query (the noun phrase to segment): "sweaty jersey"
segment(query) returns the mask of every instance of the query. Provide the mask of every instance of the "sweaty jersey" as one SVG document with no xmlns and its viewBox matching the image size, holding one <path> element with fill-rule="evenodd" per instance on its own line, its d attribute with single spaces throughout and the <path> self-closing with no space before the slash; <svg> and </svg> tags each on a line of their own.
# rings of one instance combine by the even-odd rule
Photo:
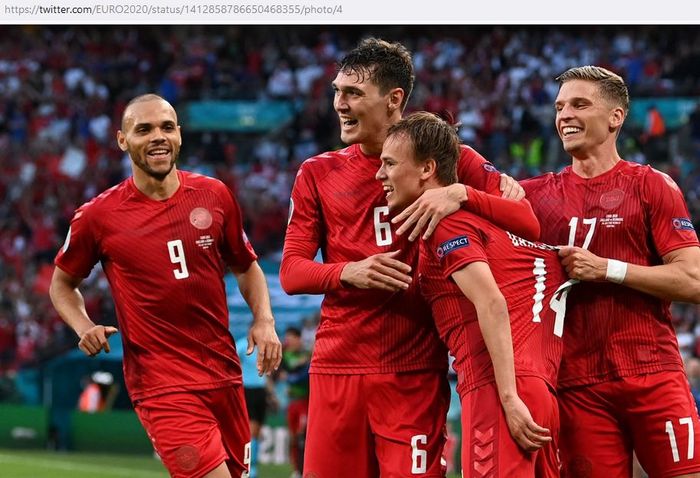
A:
<svg viewBox="0 0 700 478">
<path fill-rule="evenodd" d="M 180 187 L 172 197 L 163 201 L 153 200 L 139 191 L 130 178 L 101 194 L 78 209 L 73 217 L 67 239 L 55 260 L 57 266 L 75 278 L 85 278 L 97 262 L 101 262 L 111 287 L 124 349 L 124 372 L 127 387 L 132 401 L 174 391 L 201 390 L 241 383 L 241 371 L 233 340 L 229 330 L 228 310 L 223 279 L 226 264 L 245 270 L 257 258 L 242 229 L 239 207 L 230 190 L 218 180 L 196 174 L 178 171 Z"/>
<path fill-rule="evenodd" d="M 395 235 L 383 189 L 375 175 L 381 164 L 380 158 L 363 155 L 359 145 L 353 145 L 341 150 L 322 154 L 305 161 L 300 168 L 293 188 L 281 275 L 282 281 L 286 279 L 285 263 L 292 249 L 311 252 L 310 258 L 321 248 L 324 264 L 338 264 L 334 280 L 338 280 L 341 268 L 349 261 L 359 261 L 378 253 L 400 251 L 397 259 L 415 267 L 418 256 L 418 244 L 408 241 L 408 234 Z M 382 373 L 446 368 L 446 352 L 436 333 L 428 307 L 422 299 L 414 281 L 408 290 L 393 293 L 385 291 L 326 286 L 324 299 L 312 358 L 311 373 L 355 374 Z M 500 176 L 494 167 L 471 148 L 463 147 L 459 167 L 459 176 L 462 181 L 484 191 L 499 194 Z"/>
<path fill-rule="evenodd" d="M 420 244 L 419 280 L 421 292 L 431 306 L 433 317 L 441 338 L 455 358 L 453 366 L 458 376 L 458 392 L 462 395 L 484 384 L 495 381 L 492 362 L 481 332 L 475 307 L 467 298 L 450 276 L 473 262 L 487 262 L 498 286 L 507 302 L 513 343 L 515 373 L 519 376 L 538 376 L 555 389 L 562 348 L 561 339 L 566 309 L 566 298 L 572 282 L 568 281 L 554 247 L 538 242 L 530 242 L 503 230 L 474 214 L 461 210 L 442 220 L 431 237 Z"/>
<path fill-rule="evenodd" d="M 558 174 L 548 174 L 522 182 L 541 223 L 543 241 L 552 244 L 584 247 L 599 256 L 645 266 L 660 265 L 663 256 L 679 248 L 699 245 L 681 192 L 670 177 L 652 168 L 620 160 L 613 169 L 597 177 L 588 179 L 577 176 L 569 166 Z M 569 296 L 563 358 L 559 381 L 561 387 L 598 383 L 632 375 L 670 370 L 683 370 L 675 333 L 672 325 L 668 302 L 624 286 L 606 282 L 581 282 Z"/>
</svg>

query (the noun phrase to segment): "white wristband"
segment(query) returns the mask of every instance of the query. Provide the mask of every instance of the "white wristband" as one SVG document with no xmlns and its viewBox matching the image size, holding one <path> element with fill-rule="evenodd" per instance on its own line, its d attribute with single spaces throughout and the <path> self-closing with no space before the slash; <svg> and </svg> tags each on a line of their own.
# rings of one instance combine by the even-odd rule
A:
<svg viewBox="0 0 700 478">
<path fill-rule="evenodd" d="M 606 280 L 614 283 L 619 284 L 623 283 L 626 275 L 627 269 L 627 264 L 628 263 L 612 259 L 608 259 L 607 265 Z"/>
</svg>

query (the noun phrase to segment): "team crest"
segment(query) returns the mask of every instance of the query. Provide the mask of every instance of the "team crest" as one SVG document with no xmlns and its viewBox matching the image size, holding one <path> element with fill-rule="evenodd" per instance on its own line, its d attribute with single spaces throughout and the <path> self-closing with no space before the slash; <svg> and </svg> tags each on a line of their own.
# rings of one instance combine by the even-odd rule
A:
<svg viewBox="0 0 700 478">
<path fill-rule="evenodd" d="M 213 221 L 213 218 L 210 212 L 205 208 L 201 207 L 197 207 L 191 211 L 189 218 L 192 225 L 197 228 L 202 230 L 207 229 L 210 227 Z"/>
<path fill-rule="evenodd" d="M 600 198 L 599 203 L 602 208 L 610 210 L 615 208 L 621 204 L 624 198 L 624 191 L 620 189 L 613 189 L 613 190 L 603 193 Z"/>
</svg>

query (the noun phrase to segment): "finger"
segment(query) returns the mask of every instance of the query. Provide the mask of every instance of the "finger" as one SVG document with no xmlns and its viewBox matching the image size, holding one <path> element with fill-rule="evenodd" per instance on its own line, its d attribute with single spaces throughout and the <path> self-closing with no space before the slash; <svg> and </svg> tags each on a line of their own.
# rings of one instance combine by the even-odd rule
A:
<svg viewBox="0 0 700 478">
<path fill-rule="evenodd" d="M 405 275 L 411 273 L 411 266 L 401 261 L 386 257 L 378 258 L 378 267 L 388 268 Z"/>
<path fill-rule="evenodd" d="M 422 216 L 425 212 L 424 208 L 417 206 L 407 218 L 403 222 L 400 227 L 396 231 L 397 235 L 403 234 L 409 230 Z"/>
<path fill-rule="evenodd" d="M 255 344 L 252 336 L 252 332 L 248 334 L 247 339 L 247 344 L 246 355 L 251 355 L 254 349 Z"/>
<path fill-rule="evenodd" d="M 396 224 L 400 222 L 404 221 L 411 216 L 412 216 L 415 210 L 418 209 L 420 200 L 416 200 L 391 220 L 391 224 Z"/>
<path fill-rule="evenodd" d="M 569 246 L 558 246 L 559 250 L 558 254 L 559 254 L 560 257 L 568 257 L 573 251 L 573 247 Z"/>
<path fill-rule="evenodd" d="M 408 288 L 412 282 L 412 278 L 410 275 L 402 273 L 392 268 L 384 267 L 379 267 L 374 272 L 371 278 L 389 285 L 402 288 Z"/>
<path fill-rule="evenodd" d="M 276 351 L 275 358 L 274 366 L 274 370 L 278 369 L 281 363 L 282 357 L 282 347 L 280 343 L 278 342 L 275 347 Z"/>
<path fill-rule="evenodd" d="M 422 237 L 423 240 L 427 240 L 432 234 L 435 230 L 440 221 L 436 216 L 433 216 L 430 221 Z"/>
<path fill-rule="evenodd" d="M 264 372 L 264 359 L 265 345 L 263 344 L 258 344 L 258 352 L 257 356 L 256 365 L 259 376 L 261 376 Z"/>
<path fill-rule="evenodd" d="M 106 326 L 104 330 L 106 336 L 108 337 L 116 333 L 118 333 L 118 329 L 112 326 Z"/>
<path fill-rule="evenodd" d="M 528 430 L 533 433 L 543 435 L 550 435 L 550 430 L 546 428 L 539 426 L 536 422 L 532 421 L 530 421 L 527 425 Z"/>
<path fill-rule="evenodd" d="M 410 235 L 409 238 L 410 241 L 413 241 L 419 237 L 423 231 L 427 223 L 428 223 L 432 216 L 428 211 L 422 214 L 417 222 Z"/>
<path fill-rule="evenodd" d="M 103 347 L 106 353 L 110 353 L 110 345 L 107 339 L 105 338 L 104 342 L 102 343 L 102 347 Z"/>
<path fill-rule="evenodd" d="M 512 193 L 513 185 L 511 181 L 510 182 L 510 177 L 504 174 L 501 174 L 499 188 L 502 193 L 502 198 L 509 198 Z"/>
</svg>

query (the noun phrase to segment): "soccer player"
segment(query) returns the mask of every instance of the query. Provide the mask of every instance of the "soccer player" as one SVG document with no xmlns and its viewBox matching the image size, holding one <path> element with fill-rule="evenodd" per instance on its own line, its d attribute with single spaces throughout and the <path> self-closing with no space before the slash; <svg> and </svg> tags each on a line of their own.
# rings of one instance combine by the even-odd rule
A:
<svg viewBox="0 0 700 478">
<path fill-rule="evenodd" d="M 553 244 L 566 244 L 559 253 L 570 277 L 584 281 L 569 296 L 563 358 L 559 376 L 559 398 L 562 428 L 560 446 L 564 474 L 568 477 L 631 476 L 633 448 L 649 477 L 700 476 L 700 457 L 696 451 L 700 430 L 697 412 L 683 368 L 669 308 L 670 301 L 700 302 L 700 248 L 681 191 L 670 177 L 652 168 L 623 160 L 616 149 L 616 140 L 629 109 L 628 89 L 621 77 L 601 67 L 586 66 L 569 69 L 557 78 L 561 86 L 555 102 L 555 127 L 573 163 L 557 174 L 547 174 L 522 183 L 542 224 L 542 241 Z"/>
<path fill-rule="evenodd" d="M 302 478 L 306 426 L 308 414 L 309 398 L 309 369 L 311 353 L 304 349 L 300 330 L 295 327 L 290 327 L 285 331 L 283 353 L 281 365 L 288 388 L 287 424 L 289 432 L 289 452 L 293 470 L 292 478 Z"/>
<path fill-rule="evenodd" d="M 421 242 L 418 274 L 421 293 L 431 305 L 433 318 L 440 336 L 454 357 L 462 408 L 462 477 L 559 477 L 559 464 L 557 456 L 558 412 L 554 390 L 561 356 L 561 339 L 568 289 L 571 285 L 560 263 L 555 247 L 522 239 L 465 210 L 459 210 L 440 221 L 431 237 Z M 390 127 L 381 156 L 382 162 L 376 177 L 382 182 L 391 214 L 401 211 L 425 191 L 455 183 L 459 144 L 455 128 L 431 113 L 420 112 L 411 115 Z"/>
<path fill-rule="evenodd" d="M 380 163 L 379 155 L 389 126 L 399 121 L 413 86 L 414 75 L 410 54 L 402 45 L 372 38 L 364 40 L 342 60 L 334 82 L 334 107 L 340 120 L 341 140 L 352 146 L 308 159 L 301 166 L 293 188 L 280 277 L 286 293 L 325 293 L 310 372 L 310 399 L 304 471 L 311 476 L 340 478 L 444 476 L 441 458 L 449 390 L 446 378 L 447 354 L 435 330 L 427 304 L 421 299 L 411 275 L 417 263 L 418 245 L 408 239 L 432 228 L 439 218 L 456 210 L 466 199 L 466 207 L 497 220 L 512 222 L 511 229 L 536 238 L 540 229 L 527 202 L 510 200 L 483 193 L 474 188 L 500 195 L 501 177 L 492 165 L 471 148 L 462 145 L 458 176 L 473 187 L 457 184 L 431 191 L 405 210 L 407 221 L 394 232 L 381 185 L 374 178 Z M 398 234 L 409 222 L 416 225 L 410 234 Z M 321 247 L 324 264 L 312 260 Z"/>
<path fill-rule="evenodd" d="M 249 345 L 247 337 L 242 337 L 235 341 L 236 351 L 240 361 L 242 373 L 242 379 L 245 401 L 249 420 L 251 437 L 249 473 L 248 478 L 258 478 L 258 467 L 259 441 L 262 427 L 265 423 L 268 407 L 277 408 L 278 402 L 271 376 L 258 374 L 257 353 L 250 355 L 246 354 Z"/>
<path fill-rule="evenodd" d="M 80 338 L 79 348 L 89 356 L 109 351 L 108 337 L 118 329 L 94 324 L 87 315 L 78 286 L 99 260 L 112 288 L 119 326 L 123 335 L 125 383 L 136 412 L 170 474 L 175 477 L 239 478 L 247 475 L 250 456 L 250 433 L 241 381 L 241 370 L 229 328 L 228 310 L 223 279 L 225 263 L 234 271 L 242 294 L 254 316 L 249 335 L 248 354 L 257 344 L 259 373 L 269 372 L 279 366 L 282 347 L 276 335 L 265 278 L 242 228 L 238 204 L 230 191 L 219 180 L 178 170 L 175 166 L 181 146 L 181 134 L 174 108 L 158 95 L 149 94 L 136 97 L 127 104 L 117 136 L 118 147 L 130 155 L 133 175 L 79 208 L 73 217 L 66 241 L 56 257 L 50 292 L 55 309 Z"/>
</svg>

